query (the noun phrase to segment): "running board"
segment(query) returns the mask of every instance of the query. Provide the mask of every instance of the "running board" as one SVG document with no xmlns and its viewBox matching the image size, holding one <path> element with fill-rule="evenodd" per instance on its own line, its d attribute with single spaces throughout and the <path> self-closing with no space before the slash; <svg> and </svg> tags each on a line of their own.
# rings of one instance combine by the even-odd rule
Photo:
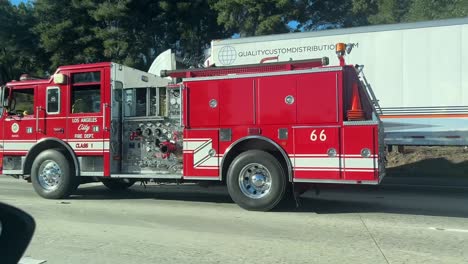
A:
<svg viewBox="0 0 468 264">
<path fill-rule="evenodd" d="M 317 183 L 336 184 L 347 184 L 360 185 L 358 184 L 367 185 L 378 185 L 383 178 L 383 174 L 378 180 L 373 181 L 369 180 L 343 180 L 323 179 L 293 179 L 294 184 L 295 183 Z"/>
<path fill-rule="evenodd" d="M 158 174 L 152 173 L 154 174 L 149 174 L 143 173 L 145 174 L 112 174 L 111 173 L 110 178 L 131 178 L 158 179 L 182 179 L 182 174 Z"/>
</svg>

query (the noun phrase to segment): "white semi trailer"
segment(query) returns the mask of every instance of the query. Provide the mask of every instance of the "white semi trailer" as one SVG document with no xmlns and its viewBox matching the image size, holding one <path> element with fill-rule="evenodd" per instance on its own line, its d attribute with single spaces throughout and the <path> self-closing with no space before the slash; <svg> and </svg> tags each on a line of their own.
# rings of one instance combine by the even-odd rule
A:
<svg viewBox="0 0 468 264">
<path fill-rule="evenodd" d="M 361 27 L 310 32 L 293 33 L 212 41 L 209 63 L 219 66 L 227 66 L 258 63 L 264 61 L 276 61 L 297 60 L 329 56 L 332 66 L 337 64 L 335 53 L 335 43 L 342 42 L 354 44 L 354 48 L 347 58 L 347 63 L 365 65 L 366 77 L 379 101 L 385 128 L 385 142 L 390 145 L 468 145 L 468 18 L 390 25 Z"/>
</svg>

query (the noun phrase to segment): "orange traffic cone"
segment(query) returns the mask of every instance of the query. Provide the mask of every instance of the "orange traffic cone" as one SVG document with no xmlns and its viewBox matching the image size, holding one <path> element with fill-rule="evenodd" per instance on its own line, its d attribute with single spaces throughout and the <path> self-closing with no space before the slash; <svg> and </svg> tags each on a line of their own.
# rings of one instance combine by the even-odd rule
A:
<svg viewBox="0 0 468 264">
<path fill-rule="evenodd" d="M 365 119 L 364 112 L 362 109 L 361 105 L 357 83 L 353 83 L 353 91 L 351 109 L 347 111 L 348 120 L 351 121 L 356 121 L 363 120 Z"/>
</svg>

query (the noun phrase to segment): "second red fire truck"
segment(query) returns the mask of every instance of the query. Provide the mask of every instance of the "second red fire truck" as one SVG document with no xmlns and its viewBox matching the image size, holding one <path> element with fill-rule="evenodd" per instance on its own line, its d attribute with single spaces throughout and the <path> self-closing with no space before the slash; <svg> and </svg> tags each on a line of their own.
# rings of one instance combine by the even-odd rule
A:
<svg viewBox="0 0 468 264">
<path fill-rule="evenodd" d="M 288 188 L 299 183 L 325 183 L 378 184 L 384 175 L 384 151 L 382 126 L 372 102 L 371 94 L 359 77 L 359 69 L 344 63 L 345 44 L 337 44 L 337 52 L 341 59 L 340 66 L 327 66 L 327 58 L 312 60 L 163 72 L 174 81 L 113 63 L 95 63 L 60 67 L 50 79 L 41 80 L 28 78 L 8 83 L 2 90 L 3 107 L 0 122 L 0 165 L 2 174 L 24 177 L 31 180 L 35 190 L 42 197 L 56 199 L 68 197 L 83 181 L 99 180 L 112 189 L 125 189 L 137 181 L 217 182 L 226 184 L 233 200 L 244 209 L 265 211 L 272 209 L 283 199 Z"/>
</svg>

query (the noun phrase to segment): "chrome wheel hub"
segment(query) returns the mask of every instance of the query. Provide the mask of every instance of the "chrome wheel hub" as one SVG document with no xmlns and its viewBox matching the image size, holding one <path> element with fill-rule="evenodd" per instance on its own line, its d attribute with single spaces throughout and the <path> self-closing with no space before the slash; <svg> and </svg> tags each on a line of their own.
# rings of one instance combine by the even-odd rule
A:
<svg viewBox="0 0 468 264">
<path fill-rule="evenodd" d="M 254 174 L 256 175 L 251 176 L 251 181 L 254 186 L 259 188 L 264 186 L 266 181 L 266 177 L 264 175 L 258 174 Z"/>
<path fill-rule="evenodd" d="M 239 175 L 239 187 L 243 194 L 251 198 L 255 199 L 259 199 L 267 195 L 271 188 L 271 175 L 267 168 L 262 165 L 258 163 L 252 163 L 245 166 L 241 171 Z"/>
<path fill-rule="evenodd" d="M 41 165 L 39 169 L 39 174 L 38 179 L 41 186 L 43 188 L 47 190 L 51 191 L 56 189 L 60 183 L 62 176 L 62 171 L 59 165 L 54 161 L 50 160 L 45 160 Z"/>
</svg>

